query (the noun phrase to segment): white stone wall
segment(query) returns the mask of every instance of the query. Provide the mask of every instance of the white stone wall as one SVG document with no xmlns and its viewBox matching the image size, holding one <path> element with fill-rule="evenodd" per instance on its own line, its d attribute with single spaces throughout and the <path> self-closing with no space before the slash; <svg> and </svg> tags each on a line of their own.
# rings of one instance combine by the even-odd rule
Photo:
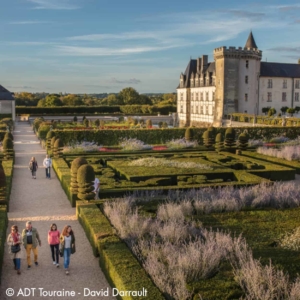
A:
<svg viewBox="0 0 300 300">
<path fill-rule="evenodd" d="M 214 118 L 213 114 L 214 114 L 215 101 L 214 100 L 214 94 L 216 89 L 215 86 L 209 86 L 205 87 L 199 87 L 191 88 L 191 102 L 190 100 L 191 106 L 191 123 L 196 122 L 205 122 L 212 123 Z M 201 92 L 203 96 L 202 100 L 201 98 Z M 207 100 L 207 96 L 208 94 L 208 98 Z M 197 96 L 198 93 L 198 98 Z"/>
<path fill-rule="evenodd" d="M 292 107 L 293 83 L 293 78 L 273 77 L 260 77 L 259 94 L 259 114 L 262 114 L 262 108 L 269 106 L 276 109 L 277 113 L 281 112 L 280 110 L 282 106 Z M 268 87 L 268 80 L 272 79 L 272 87 Z M 282 93 L 286 93 L 286 101 L 283 101 Z M 271 93 L 272 97 L 271 101 L 268 100 L 268 93 Z M 286 89 L 283 84 L 284 80 L 286 80 Z M 300 88 L 299 91 L 300 93 Z M 300 102 L 299 105 L 300 107 Z"/>
<path fill-rule="evenodd" d="M 187 107 L 188 93 L 188 89 L 186 88 L 180 88 L 178 89 L 177 90 L 177 106 L 178 120 L 179 124 L 185 124 L 187 121 L 188 120 L 187 115 Z"/>
<path fill-rule="evenodd" d="M 0 114 L 12 114 L 13 108 L 14 100 L 1 100 L 0 103 Z"/>
<path fill-rule="evenodd" d="M 242 113 L 246 112 L 250 114 L 255 114 L 258 110 L 258 87 L 259 81 L 260 65 L 260 61 L 256 59 L 242 58 L 239 62 L 239 81 L 238 104 L 238 112 Z M 246 64 L 248 60 L 248 69 Z M 246 84 L 246 75 L 248 81 Z"/>
</svg>

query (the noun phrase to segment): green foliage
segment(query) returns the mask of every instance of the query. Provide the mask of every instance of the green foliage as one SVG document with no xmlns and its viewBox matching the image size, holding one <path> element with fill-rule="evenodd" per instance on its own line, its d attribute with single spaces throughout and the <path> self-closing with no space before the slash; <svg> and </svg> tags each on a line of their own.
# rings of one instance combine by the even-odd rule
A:
<svg viewBox="0 0 300 300">
<path fill-rule="evenodd" d="M 54 135 L 51 139 L 50 143 L 52 154 L 54 151 L 54 144 L 57 138 L 55 135 L 55 132 Z"/>
<path fill-rule="evenodd" d="M 263 107 L 262 109 L 262 113 L 267 114 L 271 107 Z"/>
<path fill-rule="evenodd" d="M 97 119 L 95 121 L 95 126 L 98 127 L 100 126 L 100 121 L 101 120 Z"/>
<path fill-rule="evenodd" d="M 78 119 L 77 116 L 74 116 L 73 121 L 76 122 L 77 122 Z"/>
<path fill-rule="evenodd" d="M 77 171 L 78 192 L 77 197 L 81 200 L 90 200 L 94 199 L 95 195 L 92 191 L 93 191 L 94 187 L 93 186 L 93 182 L 95 179 L 95 175 L 93 167 L 87 164 L 80 166 Z"/>
<path fill-rule="evenodd" d="M 2 270 L 3 261 L 4 253 L 4 249 L 6 246 L 6 231 L 8 223 L 7 212 L 7 206 L 5 205 L 0 205 L 0 273 Z"/>
<path fill-rule="evenodd" d="M 277 112 L 275 108 L 270 108 L 268 112 L 268 116 L 272 116 L 276 114 L 276 112 Z"/>
<path fill-rule="evenodd" d="M 152 120 L 151 119 L 147 119 L 146 122 L 146 127 L 148 128 L 152 128 Z"/>
<path fill-rule="evenodd" d="M 215 139 L 214 132 L 211 130 L 207 130 L 203 133 L 203 137 L 202 135 L 204 145 L 208 148 L 211 148 L 214 144 Z"/>
<path fill-rule="evenodd" d="M 12 134 L 9 130 L 9 132 L 6 132 L 4 136 L 4 140 L 6 138 L 10 138 L 12 141 L 14 139 Z"/>
<path fill-rule="evenodd" d="M 89 127 L 89 120 L 88 119 L 84 119 L 83 121 L 83 125 L 86 127 Z"/>
<path fill-rule="evenodd" d="M 288 107 L 286 106 L 282 106 L 284 107 L 280 107 L 282 108 L 280 109 L 283 114 L 288 110 Z"/>
<path fill-rule="evenodd" d="M 235 146 L 235 130 L 232 128 L 227 128 L 225 132 L 225 137 L 224 146 L 227 148 L 231 148 Z"/>
<path fill-rule="evenodd" d="M 215 143 L 215 147 L 216 151 L 220 152 L 221 151 L 224 149 L 224 138 L 222 134 L 223 133 L 218 133 L 216 136 Z"/>
<path fill-rule="evenodd" d="M 288 108 L 287 110 L 287 114 L 288 112 L 292 117 L 295 112 L 296 111 L 295 108 Z"/>
<path fill-rule="evenodd" d="M 55 140 L 53 147 L 53 154 L 55 158 L 59 158 L 62 157 L 62 152 L 64 145 L 61 139 L 59 139 L 59 138 Z"/>
<path fill-rule="evenodd" d="M 239 143 L 238 148 L 242 150 L 246 150 L 248 146 L 249 137 L 247 133 L 245 132 L 241 134 L 240 134 L 238 138 Z"/>
<path fill-rule="evenodd" d="M 51 141 L 54 136 L 55 138 L 55 133 L 52 131 L 48 131 L 47 135 L 46 136 L 46 145 L 47 151 L 51 150 Z"/>
<path fill-rule="evenodd" d="M 185 139 L 186 141 L 190 141 L 194 139 L 194 133 L 193 128 L 189 127 L 188 127 L 185 132 Z"/>
<path fill-rule="evenodd" d="M 12 159 L 14 156 L 14 152 L 13 141 L 9 138 L 5 138 L 3 141 L 2 146 L 3 144 L 3 150 L 5 159 Z"/>
</svg>

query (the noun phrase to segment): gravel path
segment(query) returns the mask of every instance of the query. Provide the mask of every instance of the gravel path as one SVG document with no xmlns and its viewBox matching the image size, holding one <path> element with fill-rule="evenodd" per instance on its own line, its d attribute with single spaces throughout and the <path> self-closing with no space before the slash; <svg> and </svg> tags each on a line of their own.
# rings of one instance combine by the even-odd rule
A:
<svg viewBox="0 0 300 300">
<path fill-rule="evenodd" d="M 34 299 L 38 298 L 51 299 L 114 299 L 109 286 L 99 266 L 98 258 L 93 257 L 92 249 L 80 224 L 76 219 L 75 208 L 72 208 L 52 169 L 51 180 L 45 178 L 45 171 L 42 165 L 45 154 L 31 128 L 28 123 L 20 123 L 15 127 L 14 140 L 16 156 L 10 204 L 9 219 L 7 234 L 9 233 L 9 228 L 14 224 L 18 225 L 20 232 L 25 226 L 26 221 L 31 220 L 41 236 L 42 246 L 38 248 L 39 254 L 39 266 L 32 265 L 31 270 L 27 270 L 26 254 L 24 250 L 21 262 L 21 275 L 17 275 L 13 267 L 13 263 L 8 253 L 8 249 L 6 245 L 4 257 L 0 290 L 0 299 Z M 70 269 L 70 276 L 66 275 L 63 269 L 63 260 L 60 261 L 60 269 L 53 266 L 49 246 L 47 242 L 47 233 L 52 222 L 56 223 L 60 232 L 65 225 L 71 225 L 74 231 L 76 239 L 76 253 L 71 256 Z M 39 167 L 36 180 L 32 179 L 28 166 L 29 161 L 32 156 L 36 157 Z M 67 291 L 75 291 L 75 296 L 50 296 L 50 292 L 60 291 L 61 295 Z M 87 295 L 87 290 L 107 292 L 111 296 L 99 296 Z M 6 293 L 8 288 L 14 289 L 14 296 L 8 297 Z M 24 294 L 17 295 L 21 288 Z M 31 288 L 36 288 L 33 295 Z M 44 293 L 41 297 L 41 288 Z M 28 296 L 24 297 L 27 291 Z"/>
</svg>

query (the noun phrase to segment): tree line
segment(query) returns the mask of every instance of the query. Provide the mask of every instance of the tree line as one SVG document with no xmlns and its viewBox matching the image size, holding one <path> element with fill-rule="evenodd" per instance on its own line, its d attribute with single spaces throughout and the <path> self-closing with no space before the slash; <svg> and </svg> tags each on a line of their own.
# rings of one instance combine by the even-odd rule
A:
<svg viewBox="0 0 300 300">
<path fill-rule="evenodd" d="M 176 93 L 170 93 L 158 95 L 148 96 L 143 94 L 139 94 L 133 87 L 128 87 L 123 89 L 117 94 L 110 94 L 106 97 L 102 99 L 85 94 L 86 95 L 70 94 L 65 95 L 59 94 L 47 94 L 43 93 L 39 94 L 25 92 L 15 93 L 14 97 L 15 97 L 17 107 L 18 106 L 33 106 L 42 107 L 65 106 L 89 106 L 112 105 L 162 105 L 160 106 L 169 105 L 176 105 L 177 97 Z"/>
</svg>

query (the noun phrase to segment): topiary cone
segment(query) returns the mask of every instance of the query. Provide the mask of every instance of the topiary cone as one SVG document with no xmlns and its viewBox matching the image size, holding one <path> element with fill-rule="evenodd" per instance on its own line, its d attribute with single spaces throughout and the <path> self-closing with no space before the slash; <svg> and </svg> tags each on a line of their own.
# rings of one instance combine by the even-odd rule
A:
<svg viewBox="0 0 300 300">
<path fill-rule="evenodd" d="M 224 148 L 224 139 L 222 134 L 220 133 L 219 132 L 216 136 L 215 143 L 215 148 L 217 152 L 218 150 L 218 152 L 223 150 Z"/>
<path fill-rule="evenodd" d="M 14 139 L 12 133 L 10 132 L 6 132 L 4 136 L 4 140 L 6 138 L 10 138 L 12 141 Z"/>
<path fill-rule="evenodd" d="M 190 141 L 193 140 L 194 134 L 193 129 L 190 127 L 188 127 L 185 132 L 185 139 L 186 141 Z"/>
<path fill-rule="evenodd" d="M 92 191 L 94 190 L 93 183 L 95 179 L 95 175 L 93 167 L 89 165 L 83 165 L 78 168 L 77 174 L 78 190 L 78 191 L 77 195 L 80 200 L 90 200 L 94 199 L 95 195 Z"/>
<path fill-rule="evenodd" d="M 54 157 L 57 158 L 62 157 L 62 152 L 64 145 L 61 139 L 57 138 L 59 139 L 56 139 L 53 147 L 54 151 Z"/>
<path fill-rule="evenodd" d="M 77 157 L 79 158 L 74 159 L 71 164 L 71 187 L 70 189 L 73 194 L 77 194 L 78 190 L 77 173 L 78 169 L 83 165 L 87 165 L 88 163 L 85 158 L 81 157 Z"/>
</svg>

